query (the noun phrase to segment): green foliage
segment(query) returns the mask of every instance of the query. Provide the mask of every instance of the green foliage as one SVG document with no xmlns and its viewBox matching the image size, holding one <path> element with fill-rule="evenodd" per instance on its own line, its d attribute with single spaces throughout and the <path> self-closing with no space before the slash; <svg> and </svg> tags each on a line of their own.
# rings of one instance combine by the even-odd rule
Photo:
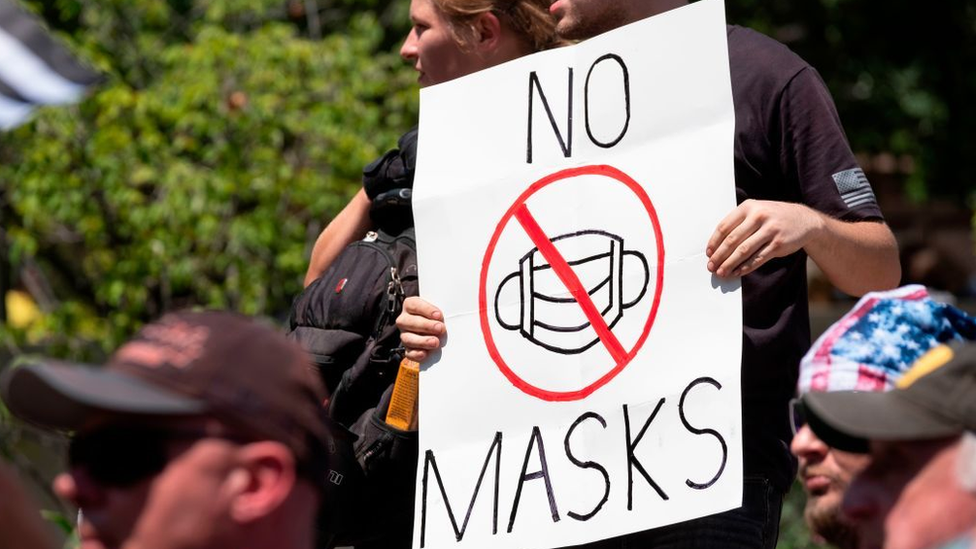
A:
<svg viewBox="0 0 976 549">
<path fill-rule="evenodd" d="M 32 493 L 43 498 L 37 502 L 44 504 L 45 510 L 41 512 L 45 519 L 57 526 L 59 531 L 67 535 L 74 529 L 70 521 L 65 518 L 69 508 L 58 501 L 51 487 L 51 480 L 63 465 L 63 438 L 56 434 L 43 432 L 14 420 L 8 410 L 0 402 L 0 460 L 11 466 L 21 481 L 32 486 Z M 14 363 L 9 367 L 17 367 Z"/>
<path fill-rule="evenodd" d="M 57 4 L 76 27 L 65 26 L 73 45 L 107 74 L 107 82 L 77 108 L 48 109 L 30 123 L 4 136 L 0 153 L 0 182 L 5 192 L 4 216 L 10 255 L 15 265 L 36 260 L 55 290 L 54 311 L 29 333 L 11 333 L 17 343 L 42 339 L 58 354 L 97 354 L 85 342 L 96 341 L 103 350 L 114 347 L 143 322 L 167 310 L 188 306 L 229 308 L 252 314 L 280 315 L 300 289 L 310 241 L 358 188 L 363 166 L 395 143 L 397 136 L 416 121 L 416 93 L 412 75 L 395 54 L 381 49 L 384 31 L 372 13 L 352 14 L 341 32 L 316 41 L 303 38 L 296 24 L 276 18 L 272 0 L 173 2 L 161 0 L 103 0 L 81 3 L 64 0 Z"/>
<path fill-rule="evenodd" d="M 803 511 L 806 500 L 805 494 L 799 483 L 795 483 L 786 497 L 782 510 L 778 543 L 776 549 L 815 549 L 823 546 L 816 543 L 812 540 L 810 532 L 803 519 Z"/>
<path fill-rule="evenodd" d="M 976 124 L 976 105 L 971 98 L 976 82 L 976 2 L 969 0 L 938 2 L 924 6 L 903 0 L 816 0 L 808 3 L 783 0 L 728 0 L 729 21 L 749 26 L 782 40 L 819 70 L 832 92 L 855 151 L 875 153 L 884 152 L 913 159 L 907 191 L 918 201 L 936 195 L 964 201 L 976 191 L 976 165 L 970 160 L 976 144 L 972 129 Z"/>
<path fill-rule="evenodd" d="M 13 262 L 36 259 L 54 285 L 57 309 L 29 333 L 16 333 L 17 344 L 47 338 L 65 355 L 88 348 L 78 341 L 96 341 L 109 348 L 142 322 L 168 309 L 189 305 L 229 307 L 252 313 L 280 314 L 297 288 L 310 239 L 356 188 L 361 166 L 387 147 L 417 116 L 412 76 L 392 51 L 408 25 L 407 0 L 23 0 L 80 54 L 106 73 L 108 81 L 79 108 L 46 111 L 33 123 L 3 137 L 0 153 L 0 202 Z M 729 21 L 749 25 L 784 41 L 819 68 L 834 93 L 855 151 L 892 153 L 915 161 L 909 188 L 917 198 L 944 194 L 962 200 L 972 193 L 976 169 L 967 156 L 976 146 L 969 128 L 976 125 L 976 106 L 968 97 L 976 82 L 976 7 L 972 1 L 939 3 L 922 10 L 912 3 L 871 0 L 822 0 L 811 2 L 736 0 L 728 2 Z"/>
</svg>

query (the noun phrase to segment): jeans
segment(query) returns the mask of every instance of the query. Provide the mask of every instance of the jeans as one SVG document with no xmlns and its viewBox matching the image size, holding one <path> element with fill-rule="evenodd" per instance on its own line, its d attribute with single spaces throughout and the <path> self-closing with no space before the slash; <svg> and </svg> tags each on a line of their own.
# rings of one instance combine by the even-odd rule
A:
<svg viewBox="0 0 976 549">
<path fill-rule="evenodd" d="M 566 549 L 775 549 L 778 536 L 783 494 L 773 487 L 769 480 L 764 478 L 747 476 L 744 483 L 742 507 L 733 510 L 680 523 Z"/>
</svg>

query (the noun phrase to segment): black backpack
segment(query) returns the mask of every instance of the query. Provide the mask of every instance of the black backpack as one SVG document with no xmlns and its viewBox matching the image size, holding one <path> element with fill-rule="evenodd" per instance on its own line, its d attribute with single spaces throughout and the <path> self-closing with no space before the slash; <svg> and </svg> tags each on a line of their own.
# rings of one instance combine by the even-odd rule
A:
<svg viewBox="0 0 976 549">
<path fill-rule="evenodd" d="M 395 322 L 406 296 L 418 294 L 416 252 L 413 229 L 409 228 L 397 235 L 391 235 L 381 230 L 368 233 L 365 238 L 346 247 L 324 274 L 309 285 L 293 304 L 290 320 L 290 336 L 301 344 L 317 367 L 331 395 L 330 406 L 331 418 L 350 428 L 368 408 L 375 407 L 383 393 L 394 380 L 403 354 Z"/>
<path fill-rule="evenodd" d="M 418 295 L 418 275 L 412 213 L 410 203 L 416 156 L 416 128 L 401 137 L 398 147 L 364 168 L 364 187 L 372 202 L 370 214 L 376 230 L 346 247 L 321 277 L 314 281 L 294 300 L 289 320 L 289 337 L 299 342 L 311 357 L 331 394 L 328 414 L 359 437 L 354 444 L 356 459 L 365 477 L 357 501 L 347 503 L 358 510 L 336 538 L 339 543 L 355 544 L 357 549 L 373 547 L 410 547 L 418 447 L 417 432 L 397 430 L 384 422 L 403 351 L 395 323 L 405 297 Z"/>
</svg>

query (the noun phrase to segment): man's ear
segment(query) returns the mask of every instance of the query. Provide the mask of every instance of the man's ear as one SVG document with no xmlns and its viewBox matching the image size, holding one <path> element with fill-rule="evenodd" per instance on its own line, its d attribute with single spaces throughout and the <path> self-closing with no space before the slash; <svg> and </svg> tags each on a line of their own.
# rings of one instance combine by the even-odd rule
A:
<svg viewBox="0 0 976 549">
<path fill-rule="evenodd" d="M 232 493 L 232 500 L 230 512 L 232 518 L 239 523 L 249 523 L 265 517 L 275 512 L 287 499 L 293 491 L 297 482 L 296 462 L 289 449 L 278 442 L 266 441 L 249 444 L 240 448 L 238 455 L 238 464 L 234 470 L 229 473 L 225 482 L 225 489 Z"/>
<path fill-rule="evenodd" d="M 497 49 L 500 45 L 502 29 L 501 23 L 497 16 L 491 12 L 486 12 L 479 15 L 474 23 L 476 42 L 476 48 L 479 52 L 487 54 Z"/>
</svg>

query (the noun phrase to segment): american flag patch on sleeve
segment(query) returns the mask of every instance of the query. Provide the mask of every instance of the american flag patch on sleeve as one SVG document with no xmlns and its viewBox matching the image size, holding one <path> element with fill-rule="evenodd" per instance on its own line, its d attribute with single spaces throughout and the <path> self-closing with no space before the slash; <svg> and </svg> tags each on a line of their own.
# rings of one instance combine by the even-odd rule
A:
<svg viewBox="0 0 976 549">
<path fill-rule="evenodd" d="M 849 209 L 866 204 L 872 203 L 876 203 L 876 199 L 869 182 L 862 169 L 858 168 L 855 168 L 836 173 L 832 176 L 842 199 Z"/>
</svg>

